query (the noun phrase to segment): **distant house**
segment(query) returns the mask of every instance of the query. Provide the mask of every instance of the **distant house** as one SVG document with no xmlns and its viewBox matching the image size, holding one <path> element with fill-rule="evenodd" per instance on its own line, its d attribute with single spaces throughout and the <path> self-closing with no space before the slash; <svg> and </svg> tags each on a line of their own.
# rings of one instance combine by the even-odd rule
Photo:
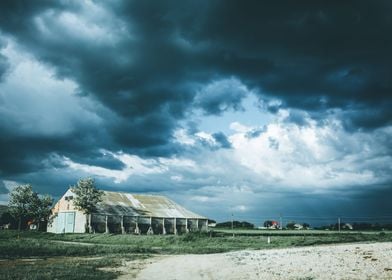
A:
<svg viewBox="0 0 392 280">
<path fill-rule="evenodd" d="M 280 228 L 279 223 L 279 222 L 271 220 L 266 220 L 268 221 L 265 221 L 262 227 L 258 227 L 258 229 L 278 229 Z"/>
<path fill-rule="evenodd" d="M 343 223 L 342 229 L 345 230 L 353 230 L 353 226 L 351 224 L 347 223 L 345 223 L 344 225 Z"/>
<path fill-rule="evenodd" d="M 209 229 L 211 227 L 216 227 L 217 223 L 215 220 L 213 220 L 209 219 L 208 221 L 208 225 Z"/>
<path fill-rule="evenodd" d="M 293 229 L 300 230 L 304 228 L 303 225 L 299 224 L 300 223 L 295 223 L 293 227 L 295 228 Z"/>
<path fill-rule="evenodd" d="M 272 221 L 271 226 L 270 224 L 269 229 L 279 229 L 279 223 L 276 221 Z"/>
<path fill-rule="evenodd" d="M 165 234 L 170 233 L 174 234 L 192 231 L 206 231 L 208 227 L 208 219 L 200 215 L 193 213 L 164 196 L 137 194 L 118 192 L 103 191 L 102 202 L 98 203 L 96 212 L 92 214 L 91 218 L 92 230 L 97 233 L 123 233 L 146 234 Z M 85 214 L 75 208 L 73 202 L 75 195 L 70 188 L 55 205 L 52 211 L 53 215 L 51 216 L 47 231 L 55 233 L 82 233 L 86 232 L 87 218 Z"/>
</svg>

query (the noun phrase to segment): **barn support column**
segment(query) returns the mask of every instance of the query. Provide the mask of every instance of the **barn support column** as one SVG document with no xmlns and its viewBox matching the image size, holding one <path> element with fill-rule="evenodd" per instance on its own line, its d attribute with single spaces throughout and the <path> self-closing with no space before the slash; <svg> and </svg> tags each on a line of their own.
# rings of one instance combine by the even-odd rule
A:
<svg viewBox="0 0 392 280">
<path fill-rule="evenodd" d="M 196 219 L 196 226 L 198 232 L 199 230 L 199 219 Z"/>
<path fill-rule="evenodd" d="M 207 218 L 205 222 L 206 232 L 208 232 L 208 220 Z"/>
<path fill-rule="evenodd" d="M 177 222 L 176 224 L 177 220 L 178 219 L 174 218 L 173 227 L 173 231 L 174 235 L 177 235 Z"/>
<path fill-rule="evenodd" d="M 89 222 L 88 220 L 89 226 L 88 224 L 89 229 L 89 233 L 93 233 L 92 225 L 91 220 L 92 222 L 92 214 L 91 213 L 89 214 L 88 215 Z"/>
<path fill-rule="evenodd" d="M 136 217 L 135 228 L 135 234 L 139 234 L 138 235 L 140 234 L 139 224 L 138 226 L 139 217 Z"/>
<path fill-rule="evenodd" d="M 121 233 L 124 234 L 125 234 L 124 221 L 124 216 L 121 216 Z"/>
<path fill-rule="evenodd" d="M 152 217 L 150 217 L 150 224 L 148 229 L 147 234 L 150 235 L 154 234 L 152 227 Z"/>
<path fill-rule="evenodd" d="M 109 233 L 108 222 L 108 217 L 106 214 L 105 221 L 105 233 Z"/>
<path fill-rule="evenodd" d="M 165 223 L 165 218 L 162 218 L 162 234 L 165 235 L 166 234 Z"/>
<path fill-rule="evenodd" d="M 189 233 L 188 224 L 188 220 L 189 219 L 185 218 L 185 232 L 188 233 Z"/>
</svg>

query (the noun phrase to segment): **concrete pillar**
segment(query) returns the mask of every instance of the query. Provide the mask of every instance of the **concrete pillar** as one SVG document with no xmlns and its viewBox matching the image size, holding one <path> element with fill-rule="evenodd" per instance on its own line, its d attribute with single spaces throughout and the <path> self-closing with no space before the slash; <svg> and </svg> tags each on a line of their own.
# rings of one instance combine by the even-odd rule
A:
<svg viewBox="0 0 392 280">
<path fill-rule="evenodd" d="M 140 230 L 138 225 L 139 217 L 136 217 L 135 228 L 135 234 L 140 234 Z"/>
<path fill-rule="evenodd" d="M 124 234 L 125 234 L 124 221 L 124 216 L 121 216 L 121 233 Z"/>
<path fill-rule="evenodd" d="M 165 223 L 165 218 L 163 218 L 162 221 L 162 234 L 165 235 L 166 234 Z"/>
<path fill-rule="evenodd" d="M 175 217 L 174 219 L 173 228 L 173 232 L 176 236 L 177 234 L 177 228 L 176 221 L 177 221 Z"/>
<path fill-rule="evenodd" d="M 150 217 L 150 223 L 149 228 L 147 232 L 148 235 L 150 235 L 154 234 L 152 227 L 152 217 Z"/>
<path fill-rule="evenodd" d="M 108 222 L 108 217 L 106 214 L 105 221 L 105 233 L 109 233 Z"/>
<path fill-rule="evenodd" d="M 92 213 L 88 214 L 89 222 L 89 227 L 88 225 L 89 229 L 89 233 L 92 233 L 93 232 L 92 227 L 92 222 L 91 224 L 92 218 L 92 214 L 90 214 Z"/>
</svg>

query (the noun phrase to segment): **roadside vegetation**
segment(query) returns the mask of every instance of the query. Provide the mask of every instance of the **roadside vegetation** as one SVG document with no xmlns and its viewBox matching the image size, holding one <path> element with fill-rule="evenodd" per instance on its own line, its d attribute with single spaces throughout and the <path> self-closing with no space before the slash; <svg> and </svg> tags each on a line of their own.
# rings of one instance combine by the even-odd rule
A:
<svg viewBox="0 0 392 280">
<path fill-rule="evenodd" d="M 333 232 L 299 231 L 273 231 L 259 231 L 258 235 L 251 231 L 235 231 L 235 238 L 230 230 L 222 231 L 215 231 L 208 233 L 191 233 L 183 235 L 147 236 L 103 234 L 55 234 L 33 231 L 27 231 L 1 230 L 0 235 L 0 279 L 114 279 L 121 274 L 115 268 L 121 265 L 124 261 L 147 258 L 157 254 L 203 254 L 224 252 L 245 249 L 265 249 L 338 243 L 361 242 L 377 242 L 392 241 L 392 232 L 369 232 L 365 233 L 351 232 Z M 285 233 L 279 236 L 279 232 Z M 270 243 L 266 242 L 270 238 Z M 103 269 L 108 267 L 112 269 Z"/>
<path fill-rule="evenodd" d="M 120 273 L 113 271 L 101 270 L 105 267 L 114 267 L 120 265 L 120 261 L 115 255 L 103 258 L 72 258 L 68 257 L 28 259 L 8 260 L 0 262 L 0 279 L 11 279 L 42 280 L 63 279 L 71 280 L 76 279 L 105 279 L 103 280 L 115 279 Z"/>
<path fill-rule="evenodd" d="M 305 246 L 321 244 L 361 242 L 375 242 L 392 241 L 392 232 L 367 232 L 363 233 L 351 232 L 333 233 L 329 232 L 325 233 L 313 231 L 302 231 L 284 232 L 280 235 L 278 231 L 265 232 L 261 231 L 258 235 L 253 232 L 249 234 L 243 231 L 236 231 L 235 237 L 232 237 L 232 233 L 228 230 L 224 232 L 216 231 L 209 233 L 191 233 L 177 236 L 173 235 L 145 235 L 87 234 L 56 234 L 28 231 L 19 233 L 13 230 L 8 231 L 0 231 L 0 257 L 7 258 L 46 256 L 98 256 L 104 254 L 203 254 L 224 252 L 245 249 L 256 249 L 283 248 L 297 246 Z M 267 242 L 269 236 L 270 243 Z"/>
</svg>

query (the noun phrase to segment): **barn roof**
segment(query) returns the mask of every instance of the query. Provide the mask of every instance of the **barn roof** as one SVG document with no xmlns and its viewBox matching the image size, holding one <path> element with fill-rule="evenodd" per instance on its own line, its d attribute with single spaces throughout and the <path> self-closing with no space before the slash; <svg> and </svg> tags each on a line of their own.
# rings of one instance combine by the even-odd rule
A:
<svg viewBox="0 0 392 280">
<path fill-rule="evenodd" d="M 157 195 L 134 194 L 119 192 L 103 191 L 102 202 L 97 204 L 97 213 L 113 215 L 136 216 L 147 216 L 167 218 L 193 218 L 206 219 L 206 217 L 201 216 L 188 210 L 166 197 Z"/>
</svg>

